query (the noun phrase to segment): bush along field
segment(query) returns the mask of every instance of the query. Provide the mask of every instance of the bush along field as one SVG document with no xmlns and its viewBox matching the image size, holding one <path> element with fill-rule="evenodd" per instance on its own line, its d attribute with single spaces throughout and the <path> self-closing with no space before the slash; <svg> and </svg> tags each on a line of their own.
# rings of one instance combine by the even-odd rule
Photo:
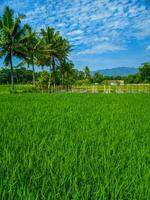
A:
<svg viewBox="0 0 150 200">
<path fill-rule="evenodd" d="M 146 200 L 150 199 L 150 123 L 150 94 L 111 94 L 107 95 L 101 94 L 25 94 L 9 95 L 5 94 L 0 96 L 0 199 L 4 200 L 15 199 L 39 199 L 61 199 L 83 199 L 87 200 L 93 199 L 110 200 L 108 199 L 123 200 Z"/>
</svg>

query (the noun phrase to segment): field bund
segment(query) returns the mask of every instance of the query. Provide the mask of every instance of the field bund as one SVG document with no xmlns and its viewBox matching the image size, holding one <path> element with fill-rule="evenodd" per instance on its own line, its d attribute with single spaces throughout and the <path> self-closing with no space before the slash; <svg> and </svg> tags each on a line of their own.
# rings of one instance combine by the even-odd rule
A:
<svg viewBox="0 0 150 200">
<path fill-rule="evenodd" d="M 0 199 L 61 199 L 86 199 L 99 199 L 103 200 L 108 199 L 127 199 L 146 200 L 150 199 L 150 119 L 150 94 L 111 94 L 107 95 L 103 94 L 25 94 L 10 95 L 4 94 L 0 96 Z"/>
<path fill-rule="evenodd" d="M 55 92 L 57 92 L 61 93 L 61 92 L 65 93 L 69 92 L 76 93 L 102 93 L 107 94 L 114 93 L 118 94 L 129 93 L 139 94 L 143 93 L 150 94 L 150 84 L 128 84 L 120 86 L 118 85 L 95 85 L 91 84 L 89 85 L 84 85 L 80 86 L 74 85 L 72 86 L 67 90 L 65 86 L 56 86 L 55 88 Z M 35 93 L 39 92 L 40 93 L 44 92 L 45 93 L 49 93 L 48 89 L 41 89 L 43 88 L 34 89 L 31 84 L 25 84 L 21 85 L 17 84 L 16 86 L 15 84 L 15 92 L 20 93 Z M 11 86 L 9 85 L 0 85 L 0 95 L 6 94 L 10 94 L 11 88 Z"/>
</svg>

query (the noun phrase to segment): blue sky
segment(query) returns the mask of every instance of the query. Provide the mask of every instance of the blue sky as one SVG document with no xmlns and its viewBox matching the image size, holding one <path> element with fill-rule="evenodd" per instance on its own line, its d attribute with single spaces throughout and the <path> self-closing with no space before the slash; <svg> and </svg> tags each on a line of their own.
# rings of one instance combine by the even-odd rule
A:
<svg viewBox="0 0 150 200">
<path fill-rule="evenodd" d="M 3 8 L 7 5 L 11 6 L 16 12 L 26 14 L 26 18 L 23 23 L 30 23 L 36 31 L 46 26 L 54 26 L 64 37 L 68 38 L 73 46 L 73 50 L 70 56 L 78 69 L 81 69 L 87 65 L 93 70 L 118 67 L 138 67 L 141 63 L 150 61 L 150 0 L 75 0 L 11 0 L 0 0 L 0 14 L 2 14 Z"/>
</svg>

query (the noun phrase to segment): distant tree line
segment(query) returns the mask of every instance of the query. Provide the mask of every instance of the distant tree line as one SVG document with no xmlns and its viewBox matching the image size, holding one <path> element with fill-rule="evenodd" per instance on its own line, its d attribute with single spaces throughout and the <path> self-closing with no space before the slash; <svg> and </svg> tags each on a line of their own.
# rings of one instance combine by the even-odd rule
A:
<svg viewBox="0 0 150 200">
<path fill-rule="evenodd" d="M 52 75 L 51 80 L 51 84 L 62 85 L 67 88 L 69 88 L 73 85 L 76 84 L 80 85 L 87 84 L 101 84 L 106 80 L 124 80 L 126 84 L 127 83 L 135 84 L 140 83 L 150 83 L 150 63 L 145 63 L 140 66 L 137 74 L 125 76 L 126 77 L 120 76 L 104 76 L 101 74 L 97 72 L 96 73 L 92 75 L 89 67 L 85 67 L 84 70 L 76 70 L 72 62 L 69 63 L 63 63 L 63 65 L 57 65 L 55 71 L 55 76 Z M 14 78 L 14 83 L 19 84 L 28 84 L 28 83 L 32 84 L 33 80 L 33 71 L 30 69 L 23 67 L 19 67 L 21 68 L 14 68 L 13 72 Z M 38 72 L 35 72 L 35 83 L 40 86 L 47 87 L 48 87 L 49 79 L 49 73 L 47 69 L 43 65 L 42 71 Z M 0 84 L 10 84 L 11 82 L 11 70 L 8 68 L 1 68 L 0 71 Z"/>
</svg>

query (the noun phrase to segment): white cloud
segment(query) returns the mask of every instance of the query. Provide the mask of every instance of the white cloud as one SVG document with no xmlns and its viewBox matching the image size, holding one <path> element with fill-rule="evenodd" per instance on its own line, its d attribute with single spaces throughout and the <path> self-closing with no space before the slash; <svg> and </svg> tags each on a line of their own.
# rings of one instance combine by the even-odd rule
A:
<svg viewBox="0 0 150 200">
<path fill-rule="evenodd" d="M 114 44 L 104 43 L 105 44 L 100 44 L 96 46 L 90 48 L 86 50 L 84 50 L 79 53 L 80 55 L 89 54 L 99 54 L 109 51 L 113 52 L 118 51 L 126 50 L 126 48 L 122 46 L 119 46 L 118 44 L 118 46 Z"/>
<path fill-rule="evenodd" d="M 20 0 L 6 0 L 1 6 L 1 10 L 5 5 L 9 5 L 18 12 L 24 13 L 28 16 L 24 21 L 32 24 L 33 27 L 38 30 L 42 27 L 47 26 L 53 26 L 63 34 L 63 36 L 67 37 L 74 46 L 75 53 L 83 51 L 89 53 L 96 53 L 96 50 L 100 52 L 113 51 L 118 51 L 123 50 L 124 46 L 128 46 L 128 42 L 131 38 L 135 38 L 137 40 L 142 40 L 150 36 L 150 17 L 149 12 L 146 8 L 142 1 L 136 0 L 93 0 L 76 0 L 72 1 L 68 0 L 43 0 L 42 2 L 33 0 L 28 0 L 20 2 Z M 104 44 L 99 45 L 100 41 Z"/>
<path fill-rule="evenodd" d="M 84 32 L 81 30 L 77 30 L 70 32 L 66 35 L 70 36 L 74 36 L 82 34 Z"/>
</svg>

